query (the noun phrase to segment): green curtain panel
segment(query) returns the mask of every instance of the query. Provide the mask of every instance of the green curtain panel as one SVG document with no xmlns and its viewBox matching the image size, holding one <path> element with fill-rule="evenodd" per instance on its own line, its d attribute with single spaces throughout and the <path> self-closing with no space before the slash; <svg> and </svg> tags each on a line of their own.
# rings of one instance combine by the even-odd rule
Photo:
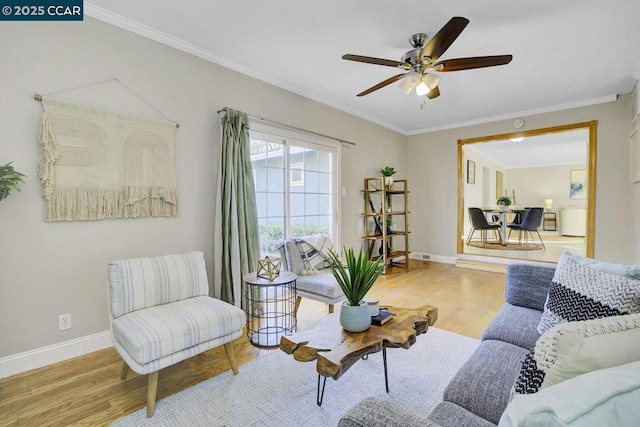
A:
<svg viewBox="0 0 640 427">
<path fill-rule="evenodd" d="M 255 192 L 250 155 L 250 146 L 248 120 L 247 114 L 227 108 L 221 119 L 222 131 L 219 182 L 218 188 L 221 242 L 220 243 L 220 299 L 238 306 L 244 306 L 244 284 L 242 277 L 251 271 L 255 271 L 259 258 L 259 236 Z"/>
</svg>

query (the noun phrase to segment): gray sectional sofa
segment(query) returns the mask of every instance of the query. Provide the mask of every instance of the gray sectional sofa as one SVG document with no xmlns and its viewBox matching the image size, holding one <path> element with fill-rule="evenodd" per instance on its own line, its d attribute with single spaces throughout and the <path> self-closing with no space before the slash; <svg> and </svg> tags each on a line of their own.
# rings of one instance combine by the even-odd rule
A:
<svg viewBox="0 0 640 427">
<path fill-rule="evenodd" d="M 340 427 L 407 426 L 430 426 L 457 427 L 461 426 L 480 427 L 489 427 L 497 424 L 509 401 L 510 392 L 520 372 L 523 361 L 540 336 L 537 329 L 554 273 L 554 267 L 546 267 L 518 264 L 508 266 L 506 277 L 505 304 L 483 333 L 481 344 L 468 360 L 460 369 L 445 389 L 442 402 L 436 406 L 425 420 L 399 406 L 379 398 L 367 398 L 346 413 L 339 422 Z"/>
</svg>

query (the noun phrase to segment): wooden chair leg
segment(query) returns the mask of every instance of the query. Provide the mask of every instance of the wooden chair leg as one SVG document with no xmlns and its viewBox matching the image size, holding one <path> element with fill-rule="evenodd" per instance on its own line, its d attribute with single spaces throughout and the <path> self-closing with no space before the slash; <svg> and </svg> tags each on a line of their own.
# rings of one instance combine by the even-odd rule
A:
<svg viewBox="0 0 640 427">
<path fill-rule="evenodd" d="M 128 373 L 129 369 L 129 367 L 126 362 L 123 361 L 123 363 L 121 371 L 121 379 L 125 379 Z"/>
<path fill-rule="evenodd" d="M 296 299 L 294 311 L 294 317 L 298 318 L 297 317 L 297 314 L 299 307 L 301 303 L 302 298 L 301 296 L 297 296 Z"/>
<path fill-rule="evenodd" d="M 159 371 L 155 371 L 157 372 L 150 373 L 148 377 L 147 403 L 147 417 L 151 417 L 154 413 L 155 409 L 156 396 Z"/>
<path fill-rule="evenodd" d="M 538 230 L 537 229 L 535 230 L 538 235 L 539 238 L 544 249 L 546 249 L 546 247 Z M 532 237 L 533 239 L 533 236 Z"/>
<path fill-rule="evenodd" d="M 224 344 L 224 348 L 232 370 L 235 376 L 238 374 L 238 369 L 236 361 L 231 342 L 229 342 Z"/>
<path fill-rule="evenodd" d="M 329 314 L 335 313 L 334 312 L 334 305 L 332 304 L 328 304 L 328 308 Z"/>
<path fill-rule="evenodd" d="M 467 246 L 469 244 L 476 229 L 474 228 L 472 228 L 470 232 L 466 241 Z"/>
</svg>

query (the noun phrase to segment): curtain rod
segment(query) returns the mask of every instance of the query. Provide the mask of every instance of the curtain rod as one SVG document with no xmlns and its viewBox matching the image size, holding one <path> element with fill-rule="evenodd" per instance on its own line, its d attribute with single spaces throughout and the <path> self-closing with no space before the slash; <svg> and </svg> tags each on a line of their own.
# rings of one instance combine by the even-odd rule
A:
<svg viewBox="0 0 640 427">
<path fill-rule="evenodd" d="M 354 146 L 356 146 L 356 143 L 342 139 L 316 132 L 307 130 L 268 119 L 248 114 L 247 114 L 249 118 L 262 121 L 267 122 L 288 128 L 294 130 L 322 137 L 331 139 L 336 141 Z M 227 106 L 217 111 L 217 113 L 226 112 L 227 110 Z"/>
</svg>

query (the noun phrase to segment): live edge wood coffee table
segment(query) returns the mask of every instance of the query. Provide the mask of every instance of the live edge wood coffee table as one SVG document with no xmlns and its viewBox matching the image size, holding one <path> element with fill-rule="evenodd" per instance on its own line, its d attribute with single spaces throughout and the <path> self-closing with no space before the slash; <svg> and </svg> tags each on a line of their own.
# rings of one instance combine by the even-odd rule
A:
<svg viewBox="0 0 640 427">
<path fill-rule="evenodd" d="M 384 368 L 386 392 L 389 393 L 386 352 L 386 348 L 410 348 L 416 341 L 417 336 L 426 332 L 428 328 L 436 322 L 438 309 L 432 306 L 426 306 L 416 309 L 398 308 L 388 306 L 384 308 L 393 314 L 393 319 L 381 326 L 372 325 L 366 332 L 352 333 L 344 331 L 339 322 L 339 313 L 332 314 L 322 319 L 314 329 L 281 337 L 279 348 L 287 354 L 292 354 L 295 360 L 302 362 L 317 360 L 316 369 L 318 373 L 317 404 L 321 406 L 323 398 L 327 376 L 337 380 L 355 363 L 360 359 L 366 359 L 369 354 L 382 351 Z"/>
</svg>

